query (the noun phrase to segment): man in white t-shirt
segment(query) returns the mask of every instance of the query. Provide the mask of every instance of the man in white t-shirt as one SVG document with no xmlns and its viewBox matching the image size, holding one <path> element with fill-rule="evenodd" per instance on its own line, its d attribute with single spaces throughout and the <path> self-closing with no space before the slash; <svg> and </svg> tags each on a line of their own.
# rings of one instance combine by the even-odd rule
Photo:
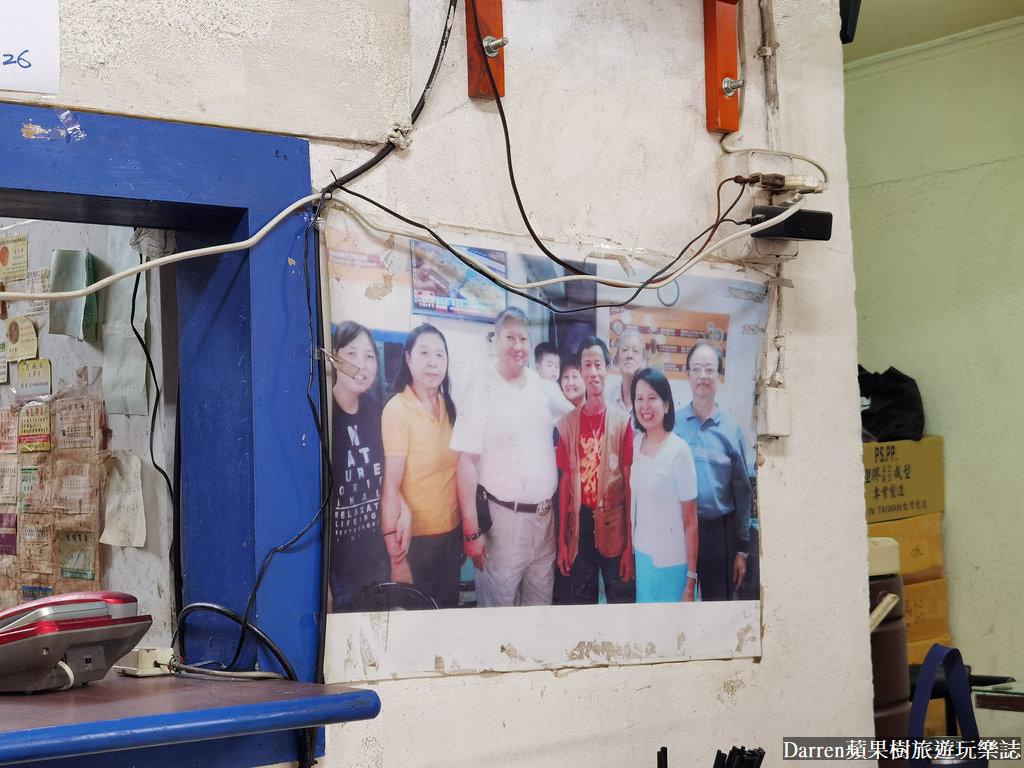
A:
<svg viewBox="0 0 1024 768">
<path fill-rule="evenodd" d="M 551 604 L 556 546 L 551 502 L 558 482 L 552 435 L 556 419 L 573 409 L 554 382 L 542 380 L 529 365 L 531 351 L 527 320 L 520 309 L 509 307 L 496 317 L 494 337 L 497 359 L 495 366 L 476 382 L 460 407 L 451 442 L 451 449 L 459 452 L 458 485 L 466 553 L 475 564 L 477 604 L 483 606 L 540 605 Z M 486 495 L 492 526 L 486 534 L 481 531 L 476 508 L 478 484 Z"/>
</svg>

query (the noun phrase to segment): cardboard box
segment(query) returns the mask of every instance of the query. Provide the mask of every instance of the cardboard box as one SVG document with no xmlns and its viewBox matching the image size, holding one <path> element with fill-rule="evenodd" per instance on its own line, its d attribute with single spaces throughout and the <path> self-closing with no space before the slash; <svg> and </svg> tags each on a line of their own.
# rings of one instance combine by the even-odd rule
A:
<svg viewBox="0 0 1024 768">
<path fill-rule="evenodd" d="M 946 708 L 944 699 L 932 699 L 929 702 L 924 724 L 923 733 L 924 737 L 934 738 L 952 735 L 947 733 L 946 720 Z"/>
<path fill-rule="evenodd" d="M 947 583 L 945 579 L 938 579 L 904 585 L 904 619 L 906 626 L 907 643 L 945 635 L 949 633 Z"/>
<path fill-rule="evenodd" d="M 908 655 L 908 664 L 922 664 L 930 648 L 937 643 L 949 647 L 954 647 L 949 633 L 938 636 L 915 641 L 908 641 L 907 645 Z"/>
<path fill-rule="evenodd" d="M 896 539 L 899 545 L 900 572 L 905 585 L 917 582 L 941 579 L 943 575 L 942 514 L 929 514 L 898 520 L 868 524 L 868 537 L 890 537 Z"/>
<path fill-rule="evenodd" d="M 942 437 L 928 436 L 919 441 L 906 440 L 902 441 L 863 443 L 864 481 L 867 519 L 869 523 L 905 518 L 917 515 L 941 513 L 945 511 Z"/>
</svg>

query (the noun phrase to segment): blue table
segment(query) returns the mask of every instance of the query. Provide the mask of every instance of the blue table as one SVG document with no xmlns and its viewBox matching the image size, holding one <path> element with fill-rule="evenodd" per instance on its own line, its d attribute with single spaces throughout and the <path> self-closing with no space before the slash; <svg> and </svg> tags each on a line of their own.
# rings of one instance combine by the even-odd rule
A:
<svg viewBox="0 0 1024 768">
<path fill-rule="evenodd" d="M 338 685 L 323 685 L 277 680 L 242 681 L 178 676 L 131 678 L 110 674 L 103 680 L 70 691 L 0 695 L 0 765 L 61 765 L 59 758 L 74 758 L 74 766 L 171 765 L 186 758 L 189 765 L 222 765 L 228 753 L 234 765 L 245 759 L 249 765 L 267 765 L 290 757 L 276 754 L 271 742 L 264 748 L 251 746 L 252 739 L 237 738 L 376 717 L 381 705 L 375 692 Z M 247 750 L 253 753 L 250 759 L 240 755 Z"/>
</svg>

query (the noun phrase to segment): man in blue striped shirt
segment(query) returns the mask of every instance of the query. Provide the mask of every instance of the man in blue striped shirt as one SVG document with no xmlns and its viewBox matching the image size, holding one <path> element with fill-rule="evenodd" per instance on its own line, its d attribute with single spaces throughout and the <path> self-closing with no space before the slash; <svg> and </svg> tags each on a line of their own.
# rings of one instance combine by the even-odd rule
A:
<svg viewBox="0 0 1024 768">
<path fill-rule="evenodd" d="M 692 347 L 686 359 L 693 401 L 678 413 L 674 431 L 690 445 L 696 467 L 698 492 L 697 500 L 699 543 L 697 569 L 701 600 L 729 600 L 735 597 L 746 575 L 752 495 L 743 433 L 737 423 L 721 411 L 714 400 L 723 369 L 721 352 L 703 340 Z"/>
</svg>

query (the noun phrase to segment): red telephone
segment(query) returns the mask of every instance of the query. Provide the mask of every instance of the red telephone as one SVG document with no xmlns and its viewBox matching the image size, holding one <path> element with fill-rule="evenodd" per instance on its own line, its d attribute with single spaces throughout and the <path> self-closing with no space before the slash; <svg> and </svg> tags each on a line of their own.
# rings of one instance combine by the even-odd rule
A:
<svg viewBox="0 0 1024 768">
<path fill-rule="evenodd" d="M 136 645 L 152 624 L 152 616 L 138 614 L 137 599 L 130 594 L 112 591 L 92 591 L 57 595 L 31 601 L 0 612 L 0 692 L 27 692 L 64 689 L 102 679 L 116 662 Z"/>
</svg>

